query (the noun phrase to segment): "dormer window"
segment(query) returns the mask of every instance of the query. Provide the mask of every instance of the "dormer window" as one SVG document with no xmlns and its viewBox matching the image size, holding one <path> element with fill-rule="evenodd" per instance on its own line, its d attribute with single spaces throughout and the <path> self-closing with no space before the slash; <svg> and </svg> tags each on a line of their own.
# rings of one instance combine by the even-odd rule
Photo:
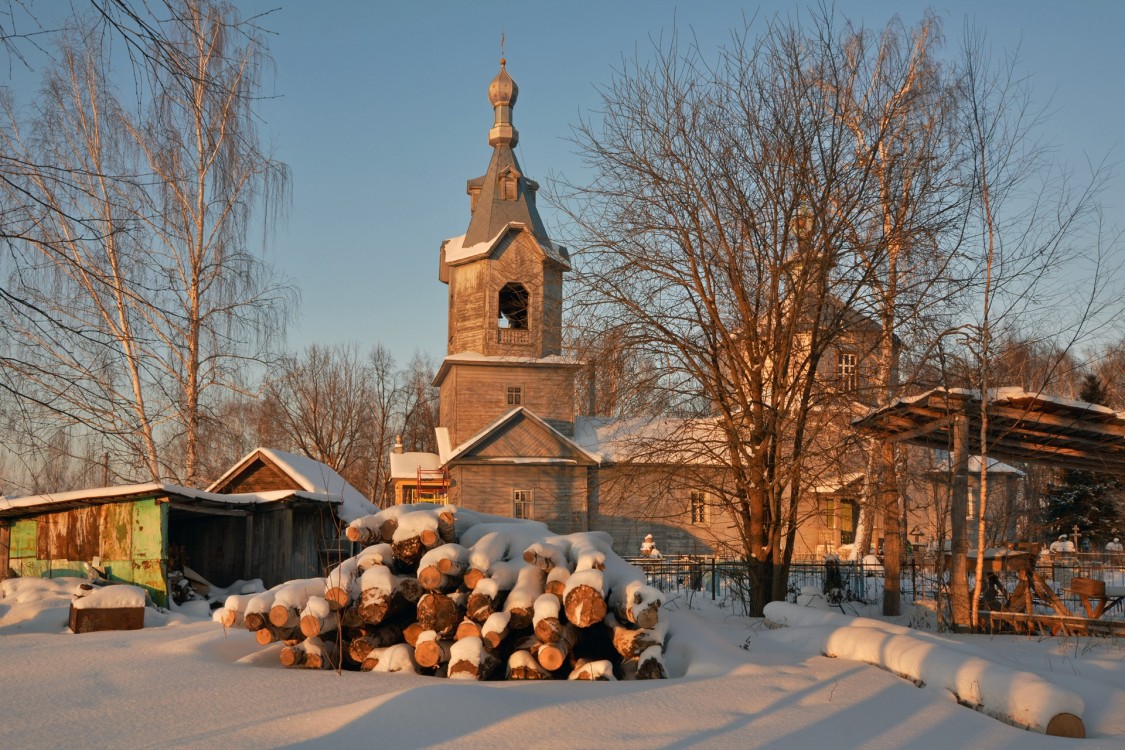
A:
<svg viewBox="0 0 1125 750">
<path fill-rule="evenodd" d="M 517 199 L 518 191 L 518 183 L 519 173 L 510 167 L 502 171 L 498 178 L 498 195 L 501 200 L 514 201 Z"/>
</svg>

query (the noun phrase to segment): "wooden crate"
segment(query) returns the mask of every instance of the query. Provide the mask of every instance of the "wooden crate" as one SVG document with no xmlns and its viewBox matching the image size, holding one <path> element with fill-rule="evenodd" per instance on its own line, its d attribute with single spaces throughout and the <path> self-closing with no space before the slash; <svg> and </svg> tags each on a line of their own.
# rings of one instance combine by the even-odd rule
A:
<svg viewBox="0 0 1125 750">
<path fill-rule="evenodd" d="M 69 626 L 73 633 L 80 633 L 113 630 L 128 630 L 143 629 L 145 607 L 96 608 L 76 608 L 72 605 L 70 609 Z"/>
</svg>

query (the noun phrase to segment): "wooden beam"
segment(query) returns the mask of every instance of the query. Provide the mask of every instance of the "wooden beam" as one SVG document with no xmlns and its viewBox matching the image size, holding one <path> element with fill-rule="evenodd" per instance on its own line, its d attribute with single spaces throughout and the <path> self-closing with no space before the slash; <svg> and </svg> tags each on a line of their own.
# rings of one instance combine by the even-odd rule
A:
<svg viewBox="0 0 1125 750">
<path fill-rule="evenodd" d="M 946 430 L 954 423 L 956 415 L 950 414 L 932 421 L 926 424 L 916 426 L 909 430 L 895 434 L 890 440 L 892 442 L 910 441 L 923 436 L 928 435 L 940 430 Z"/>
<path fill-rule="evenodd" d="M 1054 427 L 1061 427 L 1069 431 L 1076 430 L 1117 438 L 1125 438 L 1125 424 L 1117 423 L 1096 422 L 1088 419 L 1080 419 L 1070 416 L 1065 416 L 1039 411 L 1032 411 L 1011 407 L 989 405 L 989 413 L 1009 419 L 1039 425 L 1046 425 Z M 1096 412 L 1083 412 L 1093 415 L 1109 417 Z"/>
<path fill-rule="evenodd" d="M 251 511 L 243 509 L 238 509 L 221 506 L 212 506 L 202 505 L 196 502 L 192 502 L 188 503 L 176 501 L 171 501 L 169 506 L 173 509 L 193 513 L 208 515 L 217 515 L 242 517 L 250 515 Z"/>
</svg>

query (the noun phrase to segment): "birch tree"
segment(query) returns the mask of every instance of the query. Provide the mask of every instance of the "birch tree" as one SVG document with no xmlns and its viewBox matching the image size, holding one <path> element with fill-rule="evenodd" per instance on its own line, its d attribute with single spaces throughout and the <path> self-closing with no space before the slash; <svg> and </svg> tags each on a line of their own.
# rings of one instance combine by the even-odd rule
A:
<svg viewBox="0 0 1125 750">
<path fill-rule="evenodd" d="M 97 33 L 98 20 L 77 26 L 63 44 L 59 65 L 48 72 L 35 121 L 26 126 L 12 106 L 3 149 L 25 168 L 6 182 L 6 200 L 21 212 L 20 232 L 11 234 L 12 258 L 5 298 L 13 320 L 4 360 L 7 387 L 68 423 L 82 425 L 108 441 L 124 470 L 196 485 L 200 479 L 200 433 L 220 395 L 242 385 L 241 374 L 263 358 L 294 297 L 248 245 L 250 222 L 257 216 L 268 229 L 283 198 L 288 170 L 259 146 L 254 107 L 267 52 L 256 27 L 242 21 L 230 5 L 206 0 L 167 2 L 167 17 L 117 13 L 129 6 L 105 5 L 102 14 L 142 31 L 129 38 L 130 47 L 153 62 L 134 106 L 127 106 L 110 82 L 108 45 L 115 39 Z"/>
</svg>

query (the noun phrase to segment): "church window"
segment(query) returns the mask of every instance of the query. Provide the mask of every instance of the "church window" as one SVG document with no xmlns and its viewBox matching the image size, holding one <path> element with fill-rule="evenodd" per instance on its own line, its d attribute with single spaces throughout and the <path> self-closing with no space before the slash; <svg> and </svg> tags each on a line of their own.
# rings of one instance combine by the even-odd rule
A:
<svg viewBox="0 0 1125 750">
<path fill-rule="evenodd" d="M 690 494 L 690 517 L 692 525 L 705 525 L 709 520 L 709 514 L 704 492 L 700 491 L 692 491 Z"/>
<path fill-rule="evenodd" d="M 532 519 L 534 515 L 533 510 L 532 490 L 521 490 L 513 489 L 513 517 L 517 519 Z"/>
<path fill-rule="evenodd" d="M 522 386 L 506 386 L 506 401 L 509 406 L 518 406 L 522 405 Z"/>
<path fill-rule="evenodd" d="M 854 391 L 857 387 L 858 363 L 856 354 L 852 352 L 839 352 L 837 362 L 837 373 L 839 384 L 839 388 L 844 391 Z"/>
<path fill-rule="evenodd" d="M 529 326 L 529 316 L 530 296 L 526 288 L 518 282 L 511 282 L 504 285 L 498 296 L 498 317 L 499 327 L 520 330 L 527 330 Z"/>
</svg>

